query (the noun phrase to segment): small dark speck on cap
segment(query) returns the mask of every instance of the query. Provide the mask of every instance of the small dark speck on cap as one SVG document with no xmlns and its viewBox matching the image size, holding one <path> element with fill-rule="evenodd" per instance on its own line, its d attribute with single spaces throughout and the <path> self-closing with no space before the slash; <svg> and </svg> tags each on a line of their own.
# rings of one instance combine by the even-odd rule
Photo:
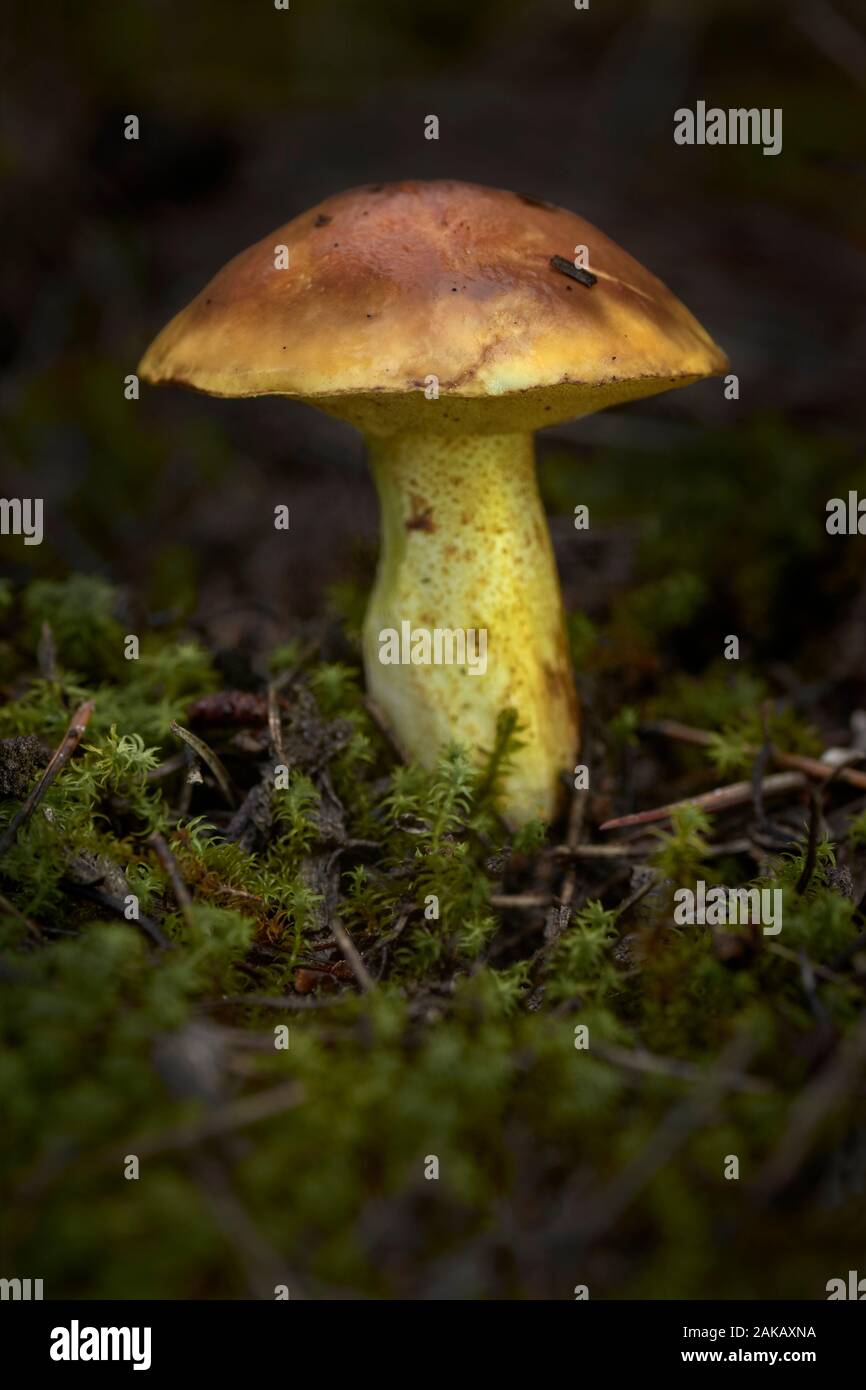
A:
<svg viewBox="0 0 866 1390">
<path fill-rule="evenodd" d="M 597 278 L 592 272 L 577 266 L 571 261 L 559 255 L 555 255 L 550 258 L 550 267 L 589 288 L 597 284 Z"/>
<path fill-rule="evenodd" d="M 319 227 L 327 225 L 332 221 L 332 218 L 328 215 L 320 213 L 316 218 L 314 224 L 315 227 Z"/>
<path fill-rule="evenodd" d="M 370 187 L 369 191 L 375 193 L 383 191 L 384 185 L 378 184 Z"/>
</svg>

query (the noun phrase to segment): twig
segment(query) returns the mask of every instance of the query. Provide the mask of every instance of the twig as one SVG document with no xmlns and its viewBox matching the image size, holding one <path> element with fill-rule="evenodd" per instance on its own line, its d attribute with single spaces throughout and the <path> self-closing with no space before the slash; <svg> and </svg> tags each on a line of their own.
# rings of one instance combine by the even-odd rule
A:
<svg viewBox="0 0 866 1390">
<path fill-rule="evenodd" d="M 402 934 L 411 914 L 412 906 L 407 906 L 402 909 L 393 928 L 383 936 L 379 937 L 369 950 L 368 957 L 384 952 L 386 957 L 388 949 Z M 379 974 L 381 978 L 381 969 Z"/>
<path fill-rule="evenodd" d="M 781 751 L 770 745 L 770 757 L 775 764 L 788 769 L 801 771 L 818 780 L 828 780 L 835 772 L 839 779 L 862 789 L 866 789 L 866 773 L 847 767 L 837 767 L 829 761 Z M 663 720 L 641 726 L 640 731 L 702 746 L 709 746 L 716 740 L 713 732 L 690 726 L 674 720 Z M 748 755 L 754 755 L 757 750 L 748 747 L 743 750 Z M 852 748 L 852 755 L 857 754 L 862 758 L 862 752 Z"/>
<path fill-rule="evenodd" d="M 228 772 L 217 755 L 205 742 L 176 722 L 172 720 L 170 727 L 173 733 L 184 741 L 206 764 L 213 774 L 225 798 L 230 806 L 234 807 L 237 801 Z"/>
<path fill-rule="evenodd" d="M 277 694 L 291 688 L 300 677 L 306 664 L 316 653 L 322 645 L 322 637 L 313 637 L 301 649 L 294 664 L 284 670 L 274 678 L 272 685 Z"/>
<path fill-rule="evenodd" d="M 14 843 L 19 829 L 30 817 L 43 796 L 78 747 L 95 708 L 95 702 L 90 700 L 82 703 L 76 711 L 60 743 L 51 758 L 41 777 L 0 839 L 0 858 L 4 855 Z"/>
<path fill-rule="evenodd" d="M 294 1300 L 304 1297 L 298 1277 L 288 1271 L 278 1251 L 266 1240 L 236 1192 L 225 1163 L 220 1156 L 201 1150 L 191 1156 L 189 1166 L 217 1225 L 235 1252 L 245 1273 L 250 1297 L 258 1299 L 272 1299 L 277 1285 L 286 1283 Z"/>
<path fill-rule="evenodd" d="M 750 781 L 740 781 L 711 791 L 654 809 L 609 820 L 600 826 L 601 831 L 617 829 L 669 819 L 681 808 L 698 806 L 712 813 L 749 802 L 753 796 L 753 787 Z M 790 791 L 801 789 L 808 784 L 805 774 L 798 772 L 787 772 L 770 775 L 762 780 L 762 792 L 763 796 L 784 794 Z"/>
<path fill-rule="evenodd" d="M 772 745 L 769 735 L 767 701 L 764 701 L 761 707 L 761 720 L 763 736 L 763 740 L 760 748 L 755 755 L 751 775 L 752 797 L 757 825 L 762 828 L 766 826 L 767 819 L 763 801 L 763 781 L 772 750 Z"/>
<path fill-rule="evenodd" d="M 375 988 L 375 983 L 351 938 L 339 919 L 333 918 L 330 924 L 332 933 L 338 944 L 342 953 L 361 987 L 366 993 Z"/>
<path fill-rule="evenodd" d="M 797 894 L 802 895 L 806 890 L 813 876 L 817 857 L 818 835 L 822 819 L 822 809 L 821 790 L 815 787 L 810 793 L 810 816 L 807 849 L 803 871 L 796 887 Z M 831 782 L 842 775 L 845 770 L 845 761 L 839 760 L 832 765 L 832 769 L 824 783 L 825 788 Z M 859 758 L 862 754 L 857 750 L 851 750 L 849 757 Z"/>
<path fill-rule="evenodd" d="M 176 861 L 164 837 L 158 832 L 154 831 L 147 839 L 154 851 L 171 884 L 174 895 L 188 927 L 194 927 L 193 901 L 190 893 L 181 875 Z"/>
<path fill-rule="evenodd" d="M 41 927 L 23 914 L 11 901 L 4 896 L 0 894 L 0 910 L 4 911 L 15 918 L 23 924 L 31 934 L 37 938 L 41 938 L 42 934 Z"/>
<path fill-rule="evenodd" d="M 141 912 L 137 917 L 131 919 L 126 916 L 126 904 L 124 900 L 93 884 L 77 884 L 68 879 L 63 881 L 65 890 L 77 896 L 96 902 L 112 911 L 141 930 L 162 950 L 173 949 L 173 944 L 162 932 L 156 922 Z"/>
<path fill-rule="evenodd" d="M 597 859 L 638 858 L 645 859 L 656 850 L 657 844 L 641 841 L 621 841 L 604 845 L 598 844 L 582 845 L 573 849 L 566 845 L 555 846 L 543 852 L 551 856 L 590 860 Z M 749 852 L 753 846 L 747 838 L 739 838 L 710 846 L 706 853 L 708 857 L 719 857 Z"/>
<path fill-rule="evenodd" d="M 806 891 L 813 875 L 816 861 L 821 807 L 820 793 L 816 790 L 812 790 L 810 797 L 810 815 L 807 850 L 803 869 L 795 890 L 798 895 L 802 895 Z"/>
<path fill-rule="evenodd" d="M 505 894 L 491 894 L 489 901 L 491 906 L 503 909 L 526 910 L 548 906 L 553 900 L 553 895 L 549 893 L 526 893 L 513 895 Z"/>
<path fill-rule="evenodd" d="M 215 894 L 226 895 L 251 901 L 256 903 L 263 907 L 267 906 L 264 899 L 259 895 L 252 893 L 248 891 L 232 887 L 226 884 L 220 884 L 213 890 Z"/>
<path fill-rule="evenodd" d="M 659 876 L 653 869 L 641 875 L 639 871 L 635 877 L 643 877 L 644 881 L 638 883 L 637 887 L 618 904 L 615 910 L 617 920 L 624 917 L 628 912 L 652 890 L 658 887 Z"/>
<path fill-rule="evenodd" d="M 811 971 L 818 977 L 834 984 L 856 990 L 860 987 L 853 981 L 838 973 L 834 968 L 809 960 L 808 964 Z M 802 967 L 803 953 L 794 951 L 775 942 L 765 942 L 764 949 L 773 954 L 792 963 Z"/>
<path fill-rule="evenodd" d="M 53 632 L 49 622 L 45 619 L 42 624 L 41 633 L 37 650 L 37 659 L 40 673 L 45 681 L 55 686 L 58 681 L 58 674 L 56 658 L 56 647 Z"/>
<path fill-rule="evenodd" d="M 634 1157 L 587 1206 L 580 1222 L 580 1244 L 595 1240 L 617 1221 L 644 1187 L 665 1164 L 669 1163 L 694 1130 L 711 1116 L 725 1091 L 731 1088 L 731 1077 L 742 1076 L 758 1048 L 757 1040 L 750 1033 L 740 1032 L 727 1045 L 710 1071 L 703 1074 L 703 1083 L 669 1111 L 650 1138 L 644 1149 Z"/>
<path fill-rule="evenodd" d="M 290 1011 L 313 1011 L 334 1006 L 343 1002 L 346 996 L 340 994 L 321 998 L 311 998 L 294 995 L 278 996 L 270 996 L 253 993 L 246 994 L 224 995 L 217 999 L 203 1001 L 201 1007 L 214 1009 L 225 1006 L 236 1006 L 240 1005 Z"/>
<path fill-rule="evenodd" d="M 278 765 L 286 765 L 286 756 L 284 746 L 277 688 L 275 683 L 271 682 L 268 687 L 267 699 L 268 703 L 268 725 L 273 755 Z"/>
<path fill-rule="evenodd" d="M 134 1154 L 140 1158 L 191 1148 L 204 1141 L 260 1122 L 297 1106 L 305 1099 L 304 1087 L 298 1082 L 293 1080 L 235 1100 L 213 1109 L 198 1119 L 181 1124 L 155 1134 L 143 1135 L 130 1139 L 124 1146 L 125 1152 Z M 116 1161 L 119 1153 L 117 1146 L 113 1145 L 95 1156 L 94 1163 L 96 1167 L 107 1166 Z"/>
<path fill-rule="evenodd" d="M 24 1180 L 20 1192 L 23 1197 L 34 1198 L 70 1169 L 85 1168 L 90 1172 L 115 1168 L 119 1171 L 127 1154 L 133 1154 L 141 1160 L 168 1152 L 188 1150 L 208 1140 L 243 1128 L 282 1113 L 302 1103 L 306 1098 L 304 1088 L 299 1082 L 293 1080 L 211 1109 L 200 1118 L 155 1133 L 133 1136 L 121 1147 L 116 1144 L 102 1147 L 96 1151 L 72 1157 L 50 1157 Z"/>
<path fill-rule="evenodd" d="M 581 841 L 588 799 L 588 791 L 575 789 L 572 796 L 566 838 L 567 847 L 577 849 Z M 562 882 L 559 896 L 560 902 L 569 909 L 574 897 L 577 878 L 575 864 L 577 858 L 573 858 Z"/>
<path fill-rule="evenodd" d="M 760 1204 L 769 1201 L 788 1185 L 795 1175 L 807 1153 L 814 1132 L 842 1103 L 851 1091 L 866 1061 L 866 1013 L 864 1013 L 850 1033 L 841 1041 L 834 1055 L 799 1096 L 791 1109 L 787 1129 L 756 1179 L 750 1192 Z"/>
<path fill-rule="evenodd" d="M 603 1045 L 594 1043 L 591 1050 L 593 1054 L 614 1065 L 643 1074 L 656 1074 L 667 1075 L 685 1080 L 703 1082 L 706 1077 L 705 1070 L 696 1064 L 680 1059 L 661 1057 L 640 1048 L 633 1049 L 610 1044 Z M 766 1081 L 735 1070 L 720 1074 L 720 1079 L 729 1089 L 751 1094 L 767 1094 L 774 1088 Z"/>
<path fill-rule="evenodd" d="M 827 1011 L 818 993 L 815 968 L 805 951 L 800 951 L 799 956 L 801 983 L 811 1010 L 817 1022 L 832 1035 L 832 1024 Z"/>
<path fill-rule="evenodd" d="M 177 771 L 181 770 L 187 763 L 187 755 L 185 750 L 171 756 L 153 768 L 149 769 L 146 774 L 146 780 L 150 782 L 159 781 Z"/>
<path fill-rule="evenodd" d="M 612 844 L 591 844 L 579 846 L 573 848 L 566 844 L 553 847 L 543 852 L 552 857 L 580 860 L 599 860 L 625 858 L 645 858 L 655 850 L 655 843 L 620 841 Z"/>
</svg>

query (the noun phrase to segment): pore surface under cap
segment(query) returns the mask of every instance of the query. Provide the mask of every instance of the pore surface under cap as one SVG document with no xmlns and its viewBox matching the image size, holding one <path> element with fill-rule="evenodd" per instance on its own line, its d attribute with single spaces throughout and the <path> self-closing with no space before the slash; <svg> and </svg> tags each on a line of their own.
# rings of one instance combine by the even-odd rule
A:
<svg viewBox="0 0 866 1390">
<path fill-rule="evenodd" d="M 366 186 L 336 195 L 292 220 L 234 258 L 157 337 L 140 364 L 140 374 L 152 383 L 175 382 L 218 396 L 285 395 L 308 400 L 370 429 L 388 432 L 398 428 L 506 430 L 537 427 L 724 371 L 727 359 L 692 315 L 658 279 L 581 216 L 513 193 L 449 180 Z M 589 288 L 550 266 L 554 255 L 573 263 L 576 247 L 585 245 L 596 284 Z M 422 393 L 432 375 L 444 399 L 432 404 Z M 276 269 L 277 247 L 288 247 L 288 268 Z"/>
</svg>

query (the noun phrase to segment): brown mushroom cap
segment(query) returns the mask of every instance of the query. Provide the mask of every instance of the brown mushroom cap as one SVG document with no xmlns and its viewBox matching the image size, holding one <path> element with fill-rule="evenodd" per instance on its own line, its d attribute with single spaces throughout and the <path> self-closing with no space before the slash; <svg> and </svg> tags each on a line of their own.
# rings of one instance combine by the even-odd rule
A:
<svg viewBox="0 0 866 1390">
<path fill-rule="evenodd" d="M 235 257 L 157 337 L 142 360 L 138 373 L 150 383 L 179 383 L 217 396 L 283 395 L 309 401 L 376 434 L 409 429 L 493 433 L 536 428 L 723 372 L 727 358 L 686 308 L 660 281 L 595 227 L 575 214 L 515 193 L 452 181 L 407 182 L 358 188 L 328 198 Z M 553 256 L 573 264 L 576 247 L 585 245 L 596 282 L 590 288 L 551 266 Z M 426 400 L 423 388 L 431 376 L 438 378 L 439 401 Z M 275 269 L 276 247 L 288 247 L 289 268 Z"/>
</svg>

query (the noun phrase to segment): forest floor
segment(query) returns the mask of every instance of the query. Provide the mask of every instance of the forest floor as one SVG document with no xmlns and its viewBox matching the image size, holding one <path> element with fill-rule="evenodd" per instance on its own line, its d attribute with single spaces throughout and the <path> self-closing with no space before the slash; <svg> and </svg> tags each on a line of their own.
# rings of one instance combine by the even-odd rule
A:
<svg viewBox="0 0 866 1390">
<path fill-rule="evenodd" d="M 361 596 L 350 597 L 313 639 L 291 641 L 231 672 L 186 628 L 145 632 L 131 661 L 122 595 L 85 576 L 2 589 L 6 702 L 0 706 L 0 972 L 5 1191 L 4 1269 L 38 1269 L 50 1296 L 532 1298 L 615 1297 L 818 1298 L 862 1256 L 864 1234 L 866 1015 L 866 717 L 837 715 L 844 688 L 810 703 L 806 686 L 781 696 L 752 673 L 653 671 L 648 698 L 625 704 L 621 685 L 650 629 L 661 648 L 707 599 L 682 575 L 643 586 L 601 628 L 578 616 L 569 621 L 583 704 L 588 790 L 564 777 L 568 809 L 560 824 L 507 833 L 496 806 L 521 731 L 507 710 L 480 766 L 456 745 L 428 772 L 398 762 L 351 658 Z M 778 892 L 781 923 L 678 923 L 675 893 L 698 883 Z M 322 659 L 336 624 L 347 660 Z"/>
</svg>

